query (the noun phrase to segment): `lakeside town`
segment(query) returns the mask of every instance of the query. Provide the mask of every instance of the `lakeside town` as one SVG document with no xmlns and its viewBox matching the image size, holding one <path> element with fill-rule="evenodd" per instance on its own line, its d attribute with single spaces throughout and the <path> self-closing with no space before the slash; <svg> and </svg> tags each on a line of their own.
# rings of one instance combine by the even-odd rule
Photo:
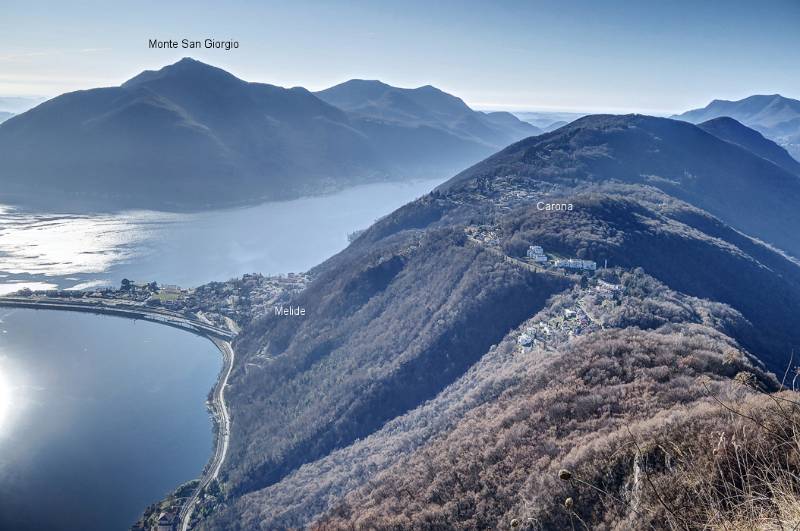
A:
<svg viewBox="0 0 800 531">
<path fill-rule="evenodd" d="M 191 318 L 199 316 L 217 326 L 233 330 L 272 311 L 273 307 L 287 303 L 295 293 L 303 290 L 309 281 L 308 275 L 301 273 L 289 273 L 285 275 L 266 276 L 259 274 L 246 274 L 239 278 L 223 282 L 214 282 L 195 288 L 184 288 L 176 285 L 123 279 L 118 287 L 106 287 L 89 290 L 71 290 L 65 289 L 34 291 L 25 288 L 11 295 L 17 297 L 42 297 L 88 303 L 119 302 L 154 309 L 168 310 Z"/>
<path fill-rule="evenodd" d="M 302 273 L 290 273 L 285 275 L 267 276 L 259 274 L 249 274 L 224 282 L 214 282 L 195 288 L 184 288 L 174 285 L 123 279 L 118 287 L 106 287 L 87 290 L 48 290 L 36 291 L 24 289 L 8 296 L 9 301 L 40 305 L 79 305 L 109 313 L 137 313 L 137 308 L 147 311 L 148 318 L 190 329 L 199 329 L 204 333 L 234 336 L 246 323 L 273 312 L 290 301 L 295 294 L 303 290 L 309 281 L 309 276 Z M 182 485 L 159 502 L 147 507 L 138 521 L 131 527 L 131 531 L 174 531 L 187 522 L 191 524 L 212 511 L 221 503 L 222 492 L 215 478 L 200 488 L 200 480 L 193 480 Z M 220 404 L 213 404 L 209 398 L 209 409 L 213 415 L 218 414 Z M 193 510 L 186 517 L 184 513 L 190 502 Z"/>
</svg>

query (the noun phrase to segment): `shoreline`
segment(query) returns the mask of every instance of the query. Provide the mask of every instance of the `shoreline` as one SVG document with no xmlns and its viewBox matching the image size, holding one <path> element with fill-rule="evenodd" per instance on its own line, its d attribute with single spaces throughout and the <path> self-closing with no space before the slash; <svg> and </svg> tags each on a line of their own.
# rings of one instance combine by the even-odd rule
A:
<svg viewBox="0 0 800 531">
<path fill-rule="evenodd" d="M 178 515 L 179 531 L 188 531 L 194 509 L 200 496 L 212 481 L 216 480 L 222 467 L 229 448 L 231 420 L 225 401 L 224 391 L 233 368 L 235 353 L 230 342 L 208 337 L 223 354 L 223 366 L 214 388 L 211 404 L 213 421 L 216 435 L 214 449 L 214 453 L 198 478 L 198 484 L 189 498 L 183 503 Z"/>
<path fill-rule="evenodd" d="M 225 391 L 233 366 L 235 354 L 231 344 L 237 332 L 222 330 L 199 314 L 197 322 L 179 314 L 144 307 L 127 303 L 101 304 L 46 298 L 33 299 L 24 297 L 12 297 L 0 296 L 0 307 L 55 311 L 67 311 L 108 315 L 135 320 L 139 319 L 176 328 L 196 335 L 212 342 L 222 355 L 223 364 L 212 390 L 211 408 L 214 438 L 214 451 L 198 477 L 189 481 L 197 481 L 197 485 L 190 496 L 181 505 L 178 515 L 178 524 L 181 531 L 188 531 L 194 509 L 201 494 L 218 477 L 229 448 L 231 420 L 225 401 Z"/>
</svg>

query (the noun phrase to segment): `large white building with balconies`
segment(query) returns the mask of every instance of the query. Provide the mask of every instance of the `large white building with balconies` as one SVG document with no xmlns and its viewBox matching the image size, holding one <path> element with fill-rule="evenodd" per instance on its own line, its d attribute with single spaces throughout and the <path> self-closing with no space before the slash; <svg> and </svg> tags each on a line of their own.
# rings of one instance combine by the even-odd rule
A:
<svg viewBox="0 0 800 531">
<path fill-rule="evenodd" d="M 533 245 L 528 247 L 527 253 L 527 257 L 533 261 L 539 263 L 546 263 L 548 260 L 547 256 L 546 256 L 542 247 L 537 245 Z"/>
</svg>

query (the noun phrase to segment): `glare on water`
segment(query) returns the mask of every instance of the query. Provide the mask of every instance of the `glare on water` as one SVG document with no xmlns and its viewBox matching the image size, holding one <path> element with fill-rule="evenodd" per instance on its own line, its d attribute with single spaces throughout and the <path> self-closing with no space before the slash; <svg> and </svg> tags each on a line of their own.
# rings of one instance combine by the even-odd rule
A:
<svg viewBox="0 0 800 531">
<path fill-rule="evenodd" d="M 347 246 L 347 234 L 367 227 L 380 217 L 407 202 L 433 189 L 440 181 L 430 180 L 407 183 L 377 183 L 355 187 L 333 194 L 224 210 L 177 214 L 151 211 L 130 211 L 114 213 L 72 214 L 40 213 L 0 206 L 0 295 L 23 289 L 50 289 L 56 286 L 68 289 L 88 289 L 119 282 L 124 278 L 192 286 L 253 272 L 273 274 L 307 270 Z"/>
<path fill-rule="evenodd" d="M 0 359 L 0 436 L 4 433 L 8 418 L 10 413 L 12 396 L 11 389 L 4 373 L 2 364 Z"/>
<path fill-rule="evenodd" d="M 152 237 L 153 233 L 161 229 L 170 222 L 180 218 L 176 215 L 156 212 L 129 212 L 112 215 L 62 215 L 33 214 L 7 209 L 0 209 L 0 249 L 3 271 L 11 273 L 44 274 L 50 276 L 74 274 L 78 272 L 97 273 L 105 271 L 111 264 L 129 259 L 136 254 L 138 245 Z"/>
</svg>

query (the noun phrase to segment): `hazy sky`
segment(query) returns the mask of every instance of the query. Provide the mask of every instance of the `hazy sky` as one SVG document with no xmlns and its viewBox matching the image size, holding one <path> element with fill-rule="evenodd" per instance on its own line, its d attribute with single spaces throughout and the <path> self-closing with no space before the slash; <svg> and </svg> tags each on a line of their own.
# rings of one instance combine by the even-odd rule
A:
<svg viewBox="0 0 800 531">
<path fill-rule="evenodd" d="M 713 98 L 736 99 L 755 93 L 779 93 L 800 99 L 800 0 L 728 1 L 491 1 L 480 2 L 394 1 L 353 2 L 159 1 L 4 1 L 0 2 L 0 95 L 54 95 L 71 90 L 118 84 L 142 70 L 160 67 L 187 55 L 224 68 L 247 80 L 318 89 L 355 77 L 377 79 L 400 86 L 431 84 L 458 95 L 474 107 L 487 108 L 671 112 L 704 105 Z M 238 51 L 148 50 L 148 38 L 239 40 Z"/>
</svg>

